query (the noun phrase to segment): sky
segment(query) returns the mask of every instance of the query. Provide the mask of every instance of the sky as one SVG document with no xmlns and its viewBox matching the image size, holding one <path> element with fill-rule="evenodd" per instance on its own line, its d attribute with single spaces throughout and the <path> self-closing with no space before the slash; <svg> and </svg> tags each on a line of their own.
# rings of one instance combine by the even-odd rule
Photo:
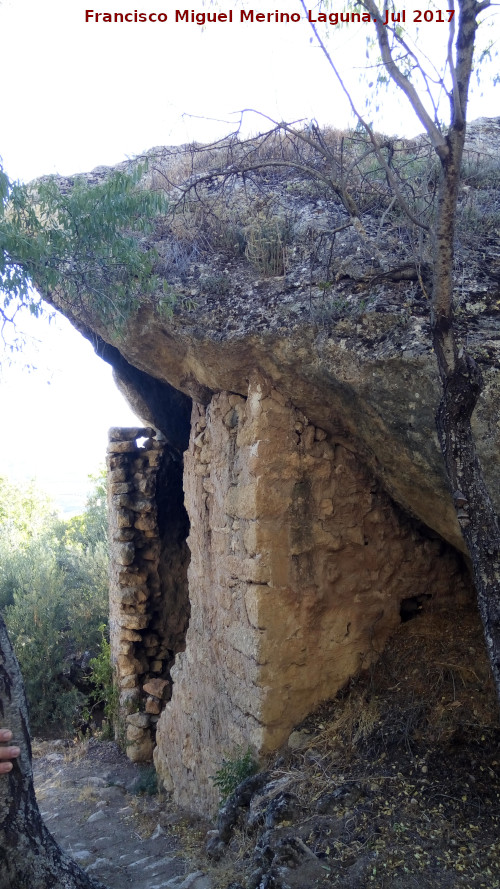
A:
<svg viewBox="0 0 500 889">
<path fill-rule="evenodd" d="M 11 179 L 28 180 L 49 173 L 70 174 L 120 162 L 157 145 L 210 141 L 233 130 L 243 108 L 258 109 L 276 120 L 312 119 L 341 128 L 349 123 L 348 103 L 332 79 L 321 51 L 311 43 L 311 27 L 304 21 L 288 24 L 238 21 L 241 6 L 234 0 L 219 0 L 218 6 L 192 4 L 188 11 L 233 13 L 233 21 L 209 23 L 203 28 L 191 21 L 175 21 L 175 10 L 188 8 L 172 0 L 94 0 L 43 0 L 0 0 L 2 115 L 0 130 L 0 156 Z M 38 345 L 29 344 L 11 365 L 3 354 L 0 375 L 0 405 L 3 433 L 0 437 L 0 473 L 17 482 L 33 477 L 54 499 L 60 512 L 70 514 L 83 508 L 88 476 L 104 462 L 107 428 L 112 425 L 129 425 L 137 422 L 113 384 L 110 368 L 95 356 L 90 345 L 63 319 L 49 323 L 39 318 L 29 331 Z M 368 87 L 357 85 L 359 75 L 352 59 L 363 61 L 364 25 L 348 25 L 341 30 L 331 28 L 331 50 L 346 76 L 363 111 Z M 385 101 L 377 118 L 385 132 L 413 135 L 421 129 L 399 101 Z M 128 13 L 167 14 L 167 22 L 96 22 L 96 12 Z M 500 102 L 487 90 L 472 101 L 470 117 L 498 115 Z M 434 22 L 422 27 L 421 36 L 429 49 L 442 42 L 443 25 Z M 296 0 L 280 5 L 264 0 L 243 6 L 261 11 L 297 11 Z M 245 115 L 247 132 L 267 127 L 256 115 Z"/>
</svg>

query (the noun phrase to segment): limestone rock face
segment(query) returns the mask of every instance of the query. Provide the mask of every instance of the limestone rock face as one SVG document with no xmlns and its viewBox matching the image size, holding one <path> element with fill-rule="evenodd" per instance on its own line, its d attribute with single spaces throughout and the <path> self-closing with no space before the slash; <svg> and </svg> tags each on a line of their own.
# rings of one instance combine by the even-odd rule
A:
<svg viewBox="0 0 500 889">
<path fill-rule="evenodd" d="M 165 188 L 174 203 L 195 181 L 200 199 L 161 222 L 152 239 L 158 254 L 156 273 L 175 300 L 173 314 L 168 316 L 154 300 L 145 299 L 123 330 L 106 329 L 91 305 L 71 307 L 61 294 L 60 307 L 113 365 L 118 383 L 136 409 L 180 451 L 187 447 L 189 400 L 207 405 L 215 392 L 227 391 L 246 396 L 249 377 L 257 368 L 315 424 L 353 449 L 396 502 L 462 551 L 464 546 L 449 492 L 435 430 L 435 414 L 440 390 L 429 330 L 428 278 L 418 280 L 412 253 L 404 250 L 400 220 L 391 228 L 391 215 L 386 215 L 387 236 L 381 244 L 390 272 L 377 273 L 371 256 L 348 227 L 329 235 L 346 221 L 336 198 L 298 171 L 255 171 L 251 182 L 225 189 L 222 199 L 215 185 L 225 158 L 223 145 L 218 156 L 202 151 L 198 158 L 190 149 L 153 148 L 145 187 Z M 466 178 L 460 200 L 457 233 L 457 267 L 462 269 L 456 295 L 458 327 L 468 351 L 482 366 L 486 385 L 473 419 L 477 445 L 491 496 L 500 512 L 500 426 L 498 421 L 500 398 L 500 323 L 498 309 L 500 273 L 500 238 L 498 234 L 500 127 L 497 118 L 469 123 L 465 157 Z M 260 242 L 270 247 L 268 223 L 283 224 L 280 266 L 267 264 L 255 248 Z M 428 148 L 418 139 L 404 145 L 409 162 L 421 162 Z M 368 231 L 380 224 L 368 209 L 362 218 Z M 102 167 L 86 176 L 90 183 L 100 181 L 109 171 Z M 432 240 L 422 247 L 425 263 L 432 256 Z M 332 151 L 336 151 L 336 134 L 329 134 Z M 116 442 L 118 452 L 129 443 Z M 255 239 L 260 224 L 261 241 Z M 62 189 L 71 183 L 61 179 Z"/>
<path fill-rule="evenodd" d="M 251 146 L 253 160 L 279 152 L 280 167 L 254 169 L 251 178 L 219 175 L 224 166 L 242 156 L 232 140 L 225 145 L 198 154 L 195 147 L 152 150 L 145 187 L 166 188 L 174 208 L 150 236 L 157 258 L 154 270 L 174 305 L 164 305 L 164 288 L 144 299 L 120 330 L 106 329 L 89 297 L 71 307 L 62 293 L 50 296 L 114 367 L 115 377 L 145 426 L 112 432 L 109 452 L 112 555 L 111 594 L 112 645 L 129 756 L 154 760 L 160 779 L 182 805 L 205 813 L 215 808 L 219 796 L 211 780 L 225 757 L 250 747 L 258 756 L 283 744 L 296 724 L 379 655 L 396 626 L 425 607 L 448 608 L 471 591 L 460 553 L 465 551 L 434 427 L 441 387 L 430 342 L 428 294 L 432 238 L 404 229 L 391 196 L 383 195 L 382 176 L 361 220 L 383 263 L 346 223 L 345 212 L 321 180 L 280 164 L 289 146 L 267 140 Z M 470 126 L 457 229 L 456 266 L 461 270 L 455 298 L 458 335 L 483 371 L 485 386 L 473 418 L 478 451 L 491 497 L 500 511 L 500 237 L 497 230 L 500 201 L 500 125 L 496 118 Z M 397 145 L 410 164 L 426 165 L 433 153 L 421 139 Z M 423 238 L 419 264 L 406 246 Z M 339 136 L 326 133 L 332 152 L 339 151 Z M 474 172 L 478 157 L 489 165 L 484 176 Z M 88 176 L 90 183 L 107 175 L 101 168 Z"/>
<path fill-rule="evenodd" d="M 203 811 L 215 809 L 219 796 L 211 780 L 224 756 L 249 747 L 263 754 L 284 744 L 292 728 L 322 701 L 332 696 L 348 679 L 375 659 L 400 621 L 401 601 L 432 596 L 433 607 L 448 607 L 471 591 L 461 561 L 449 547 L 421 532 L 414 523 L 404 519 L 351 452 L 340 444 L 332 444 L 324 430 L 315 426 L 260 375 L 253 374 L 246 397 L 220 392 L 207 407 L 194 406 L 191 443 L 185 458 L 185 493 L 190 522 L 189 546 L 191 555 L 188 575 L 192 614 L 184 652 L 178 655 L 172 672 L 173 694 L 158 722 L 156 759 L 163 779 L 180 804 Z"/>
</svg>

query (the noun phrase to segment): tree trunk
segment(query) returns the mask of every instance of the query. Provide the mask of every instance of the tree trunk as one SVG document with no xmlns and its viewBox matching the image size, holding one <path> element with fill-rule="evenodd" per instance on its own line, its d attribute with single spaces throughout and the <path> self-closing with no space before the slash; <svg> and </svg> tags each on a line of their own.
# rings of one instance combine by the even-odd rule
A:
<svg viewBox="0 0 500 889">
<path fill-rule="evenodd" d="M 452 119 L 447 138 L 448 151 L 441 160 L 442 170 L 437 220 L 432 303 L 432 327 L 433 343 L 443 390 L 436 418 L 437 430 L 454 500 L 457 517 L 469 552 L 488 654 L 500 702 L 500 525 L 484 481 L 472 433 L 471 418 L 482 389 L 483 381 L 480 369 L 457 340 L 453 314 L 454 260 L 454 244 L 458 194 L 465 137 L 467 101 L 477 25 L 476 18 L 481 8 L 475 0 L 459 0 L 460 15 L 456 47 L 457 57 L 452 97 Z"/>
<path fill-rule="evenodd" d="M 465 354 L 459 358 L 453 371 L 445 368 L 442 356 L 442 338 L 439 329 L 434 328 L 434 344 L 443 383 L 443 392 L 436 419 L 439 439 L 453 493 L 458 520 L 470 555 L 479 609 L 484 631 L 486 646 L 497 691 L 497 696 L 500 701 L 500 530 L 498 519 L 485 484 L 473 437 L 470 420 L 482 388 L 482 374 L 473 360 Z M 448 330 L 445 338 L 448 342 L 451 334 Z"/>
<path fill-rule="evenodd" d="M 13 733 L 13 742 L 21 748 L 21 755 L 13 764 L 13 770 L 5 775 L 0 775 L 0 889 L 105 889 L 104 885 L 85 874 L 61 849 L 44 824 L 39 811 L 34 792 L 31 759 L 31 746 L 29 730 L 27 705 L 21 672 L 9 639 L 4 621 L 0 614 L 0 718 L 2 727 L 10 728 Z"/>
</svg>

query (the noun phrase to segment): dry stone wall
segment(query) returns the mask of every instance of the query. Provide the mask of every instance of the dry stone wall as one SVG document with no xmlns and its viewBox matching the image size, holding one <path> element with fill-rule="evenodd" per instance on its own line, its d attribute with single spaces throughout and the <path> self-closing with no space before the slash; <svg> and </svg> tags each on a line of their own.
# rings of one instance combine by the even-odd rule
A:
<svg viewBox="0 0 500 889">
<path fill-rule="evenodd" d="M 471 593 L 461 559 L 440 540 L 429 536 L 401 514 L 368 474 L 354 454 L 312 424 L 264 378 L 256 373 L 249 383 L 248 398 L 225 392 L 215 395 L 207 407 L 194 404 L 190 447 L 185 456 L 184 488 L 190 527 L 188 542 L 191 556 L 188 572 L 191 615 L 184 653 L 178 656 L 172 673 L 174 693 L 159 718 L 154 759 L 160 777 L 179 803 L 197 811 L 214 811 L 219 798 L 211 779 L 225 757 L 250 747 L 259 755 L 280 747 L 296 724 L 378 656 L 401 619 L 401 603 L 428 601 L 436 608 Z"/>
<path fill-rule="evenodd" d="M 151 761 L 155 742 L 156 724 L 165 702 L 171 695 L 170 669 L 176 653 L 183 647 L 188 619 L 186 525 L 185 513 L 180 495 L 182 466 L 154 429 L 144 428 L 110 429 L 107 461 L 110 540 L 110 629 L 112 656 L 119 693 L 119 724 L 124 732 L 128 756 L 134 761 Z M 162 495 L 158 496 L 158 478 Z"/>
</svg>

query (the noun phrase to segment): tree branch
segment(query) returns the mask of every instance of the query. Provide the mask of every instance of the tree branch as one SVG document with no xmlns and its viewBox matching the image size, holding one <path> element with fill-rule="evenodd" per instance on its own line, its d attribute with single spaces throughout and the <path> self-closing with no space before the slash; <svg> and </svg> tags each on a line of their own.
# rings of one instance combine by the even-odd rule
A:
<svg viewBox="0 0 500 889">
<path fill-rule="evenodd" d="M 416 216 L 408 205 L 401 193 L 399 186 L 393 172 L 382 154 L 378 141 L 371 127 L 364 119 L 354 104 L 353 100 L 342 79 L 324 42 L 320 36 L 315 24 L 311 22 L 311 27 L 316 38 L 346 97 L 356 118 L 363 127 L 368 135 L 375 152 L 377 159 L 383 168 L 385 172 L 391 187 L 405 215 L 416 225 L 428 231 L 429 227 Z M 303 9 L 307 18 L 307 10 L 304 0 L 300 0 Z M 437 131 L 442 140 L 442 135 Z"/>
<path fill-rule="evenodd" d="M 430 139 L 432 144 L 440 158 L 444 159 L 448 153 L 448 148 L 446 140 L 426 110 L 414 86 L 400 70 L 394 60 L 389 43 L 387 29 L 382 23 L 382 14 L 373 0 L 361 0 L 361 4 L 370 14 L 374 20 L 379 45 L 384 65 L 394 83 L 405 93 L 416 115 L 424 127 Z"/>
</svg>

